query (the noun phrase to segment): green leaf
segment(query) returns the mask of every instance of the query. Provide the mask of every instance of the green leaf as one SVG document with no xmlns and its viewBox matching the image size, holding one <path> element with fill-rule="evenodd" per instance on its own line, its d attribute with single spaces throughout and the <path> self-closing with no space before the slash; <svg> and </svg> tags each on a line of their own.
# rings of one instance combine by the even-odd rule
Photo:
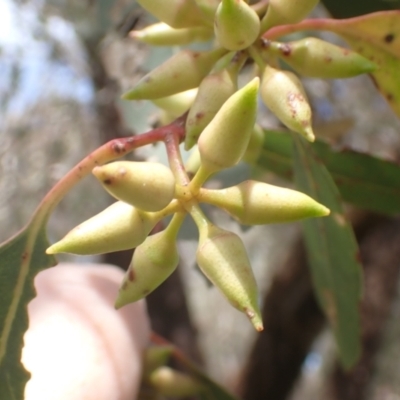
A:
<svg viewBox="0 0 400 400">
<path fill-rule="evenodd" d="M 20 360 L 23 344 L 23 336 L 28 327 L 27 305 L 30 300 L 35 297 L 35 291 L 33 285 L 33 279 L 38 272 L 56 264 L 55 258 L 45 254 L 45 250 L 49 246 L 44 229 L 37 221 L 33 220 L 30 224 L 15 237 L 1 245 L 0 250 L 0 389 L 0 400 L 19 400 L 24 398 L 24 388 L 31 375 L 24 368 Z"/>
<path fill-rule="evenodd" d="M 297 24 L 275 27 L 268 31 L 264 36 L 269 39 L 274 39 L 293 32 L 309 30 L 324 30 L 333 32 L 344 38 L 354 50 L 374 63 L 378 67 L 371 75 L 377 87 L 381 92 L 395 113 L 400 117 L 400 75 L 398 72 L 400 69 L 400 11 L 384 11 L 353 18 L 341 20 L 329 19 L 314 19 L 304 20 Z"/>
<path fill-rule="evenodd" d="M 354 1 L 350 2 L 346 0 L 323 0 L 322 2 L 331 15 L 335 18 L 348 18 L 370 13 L 380 11 L 394 9 L 398 9 L 400 5 L 400 0 L 372 0 Z"/>
<path fill-rule="evenodd" d="M 309 145 L 301 137 L 296 137 L 294 145 L 294 160 L 295 180 L 298 188 L 331 209 L 331 215 L 327 217 L 312 219 L 303 222 L 306 243 L 314 286 L 318 300 L 332 326 L 339 352 L 341 363 L 346 368 L 353 366 L 358 359 L 361 351 L 359 317 L 359 305 L 362 281 L 361 266 L 358 260 L 358 247 L 351 227 L 346 220 L 341 206 L 340 195 L 329 173 L 321 161 L 315 157 Z"/>
<path fill-rule="evenodd" d="M 67 173 L 47 194 L 37 208 L 30 222 L 21 232 L 8 241 L 0 245 L 0 400 L 18 400 L 23 399 L 24 387 L 29 378 L 29 373 L 25 370 L 20 361 L 23 344 L 23 336 L 28 327 L 27 303 L 35 297 L 33 281 L 37 273 L 56 264 L 56 259 L 52 256 L 46 255 L 46 250 L 49 246 L 45 230 L 48 219 L 52 211 L 74 185 L 80 181 L 92 171 L 95 166 L 101 165 L 121 157 L 136 148 L 160 139 L 151 131 L 146 134 L 112 140 L 92 152 Z"/>
<path fill-rule="evenodd" d="M 312 146 L 313 150 L 318 157 L 323 160 L 325 165 L 331 174 L 341 194 L 343 200 L 362 208 L 389 214 L 400 213 L 400 165 L 380 159 L 370 155 L 346 149 L 337 151 L 332 150 L 328 144 L 317 140 Z M 264 143 L 257 165 L 288 179 L 292 179 L 292 136 L 283 132 L 267 131 Z"/>
<path fill-rule="evenodd" d="M 379 67 L 371 75 L 376 85 L 397 115 L 400 116 L 400 11 L 386 11 L 344 20 L 329 20 L 329 30 L 343 37 L 355 51 L 374 62 Z"/>
</svg>

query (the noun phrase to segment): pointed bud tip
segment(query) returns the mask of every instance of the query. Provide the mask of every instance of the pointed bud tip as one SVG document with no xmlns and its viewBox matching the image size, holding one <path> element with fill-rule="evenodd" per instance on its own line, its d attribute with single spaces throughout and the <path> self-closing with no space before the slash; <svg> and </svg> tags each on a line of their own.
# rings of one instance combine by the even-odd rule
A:
<svg viewBox="0 0 400 400">
<path fill-rule="evenodd" d="M 101 168 L 102 170 L 101 166 L 95 166 L 97 167 L 93 168 L 92 173 L 95 177 L 99 179 L 99 178 L 101 174 Z"/>
<path fill-rule="evenodd" d="M 249 87 L 253 88 L 258 91 L 259 89 L 260 83 L 260 79 L 257 75 L 257 77 L 255 77 L 248 83 Z"/>
<path fill-rule="evenodd" d="M 100 182 L 107 185 L 111 184 L 112 178 L 113 178 L 113 174 L 109 172 L 109 170 L 107 167 L 107 165 L 103 166 L 95 166 L 97 167 L 93 168 L 92 173 Z"/>
<path fill-rule="evenodd" d="M 144 33 L 140 31 L 137 31 L 133 30 L 129 32 L 129 37 L 136 39 L 139 39 L 143 37 L 144 35 Z"/>
<path fill-rule="evenodd" d="M 367 59 L 366 60 L 364 67 L 364 73 L 368 73 L 376 71 L 378 69 L 378 65 L 375 63 Z"/>
<path fill-rule="evenodd" d="M 53 254 L 57 254 L 58 252 L 55 245 L 54 245 L 50 246 L 50 247 L 46 249 L 46 254 L 52 255 Z"/>
<path fill-rule="evenodd" d="M 259 332 L 263 331 L 264 327 L 263 326 L 262 318 L 261 317 L 260 312 L 257 308 L 257 310 L 251 310 L 247 308 L 245 311 L 246 316 L 250 319 L 250 321 L 256 330 Z"/>
<path fill-rule="evenodd" d="M 305 213 L 303 217 L 304 218 L 316 218 L 329 216 L 331 212 L 330 209 L 329 209 L 322 204 L 312 198 L 307 196 L 309 204 L 308 209 Z"/>
<path fill-rule="evenodd" d="M 121 308 L 129 303 L 129 301 L 127 301 L 121 297 L 120 293 L 119 293 L 116 300 L 115 299 L 114 308 L 117 310 Z"/>
<path fill-rule="evenodd" d="M 321 217 L 325 216 L 329 216 L 331 212 L 328 208 L 322 205 L 321 204 L 318 210 L 318 216 L 322 216 Z"/>
<path fill-rule="evenodd" d="M 52 255 L 53 254 L 65 253 L 69 253 L 69 250 L 67 245 L 66 247 L 63 239 L 59 241 L 50 246 L 50 247 L 46 249 L 46 254 Z"/>
<path fill-rule="evenodd" d="M 123 94 L 121 97 L 122 100 L 137 100 L 135 94 L 136 93 L 132 90 L 130 91 L 129 91 Z"/>
<path fill-rule="evenodd" d="M 314 142 L 315 140 L 315 136 L 313 130 L 311 126 L 309 126 L 305 128 L 303 132 L 304 137 L 310 142 Z"/>
</svg>

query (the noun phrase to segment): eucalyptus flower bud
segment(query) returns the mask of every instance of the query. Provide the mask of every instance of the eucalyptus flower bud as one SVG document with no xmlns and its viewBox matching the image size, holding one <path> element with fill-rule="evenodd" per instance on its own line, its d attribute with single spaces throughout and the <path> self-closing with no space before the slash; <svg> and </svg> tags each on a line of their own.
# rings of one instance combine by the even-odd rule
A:
<svg viewBox="0 0 400 400">
<path fill-rule="evenodd" d="M 201 189 L 198 200 L 217 206 L 223 209 L 242 224 L 249 225 L 261 225 L 265 224 L 290 222 L 308 218 L 327 216 L 330 212 L 327 208 L 301 192 L 285 188 L 279 187 L 256 181 L 249 180 L 225 189 L 215 190 Z"/>
<path fill-rule="evenodd" d="M 160 22 L 149 26 L 141 30 L 130 32 L 129 36 L 145 43 L 156 46 L 181 46 L 196 41 L 207 41 L 211 39 L 213 35 L 212 29 L 205 27 L 196 27 L 176 29 L 162 22 Z"/>
<path fill-rule="evenodd" d="M 138 2 L 142 7 L 161 21 L 162 21 L 174 28 L 183 28 L 196 26 L 204 24 L 204 19 L 202 14 L 196 4 L 195 0 L 138 0 Z"/>
<path fill-rule="evenodd" d="M 292 73 L 288 71 L 283 71 L 267 66 L 264 71 L 260 88 L 262 100 L 265 104 L 277 117 L 280 121 L 290 129 L 301 134 L 309 141 L 314 141 L 315 137 L 312 128 L 312 112 L 306 95 L 300 80 Z"/>
<path fill-rule="evenodd" d="M 175 119 L 185 113 L 192 105 L 196 97 L 198 90 L 197 88 L 178 93 L 173 95 L 158 99 L 152 101 L 155 105 L 165 111 L 171 121 Z"/>
<path fill-rule="evenodd" d="M 241 239 L 235 234 L 217 227 L 210 223 L 200 228 L 200 235 L 199 244 L 196 255 L 196 259 L 199 267 L 202 271 L 213 284 L 219 288 L 233 306 L 240 311 L 245 313 L 257 331 L 261 331 L 263 327 L 258 304 L 258 293 L 256 283 L 245 248 Z"/>
<path fill-rule="evenodd" d="M 222 0 L 218 7 L 215 15 L 214 30 L 216 37 L 221 46 L 230 50 L 241 50 L 246 48 L 249 46 L 258 38 L 260 29 L 260 20 L 256 12 L 243 0 Z"/>
<path fill-rule="evenodd" d="M 135 247 L 142 243 L 158 221 L 165 216 L 161 213 L 147 213 L 139 210 L 123 202 L 116 202 L 98 214 L 74 228 L 61 240 L 50 247 L 46 250 L 46 254 L 69 253 L 83 255 L 98 254 L 118 251 L 130 249 Z"/>
<path fill-rule="evenodd" d="M 166 229 L 149 237 L 135 249 L 131 263 L 126 273 L 115 304 L 116 309 L 128 304 L 140 300 L 149 294 L 168 278 L 177 267 L 179 259 L 175 235 L 171 235 L 168 229 Z"/>
<path fill-rule="evenodd" d="M 261 22 L 262 32 L 264 32 L 274 26 L 286 24 L 293 24 L 302 21 L 314 8 L 318 3 L 319 0 L 269 0 L 267 12 Z"/>
<path fill-rule="evenodd" d="M 186 123 L 185 149 L 188 150 L 195 145 L 201 133 L 208 124 L 214 117 L 224 103 L 237 91 L 237 77 L 229 73 L 227 69 L 223 69 L 222 71 L 209 75 L 203 79 L 199 87 L 196 98 L 189 112 Z"/>
<path fill-rule="evenodd" d="M 203 52 L 197 52 L 189 50 L 183 50 L 172 57 L 146 75 L 129 91 L 123 95 L 123 99 L 130 100 L 139 100 L 148 99 L 152 100 L 168 96 L 194 88 L 199 86 L 202 80 L 211 70 L 214 65 L 227 51 L 220 48 L 214 50 Z"/>
<path fill-rule="evenodd" d="M 174 349 L 172 345 L 154 345 L 146 348 L 143 359 L 143 375 L 146 375 L 151 372 L 157 368 L 167 364 L 172 355 Z"/>
<path fill-rule="evenodd" d="M 255 78 L 241 89 L 234 94 L 226 101 L 210 123 L 206 126 L 199 139 L 198 144 L 202 165 L 208 172 L 213 172 L 236 165 L 241 159 L 246 151 L 255 122 L 257 111 L 257 97 L 259 85 L 259 79 Z"/>
<path fill-rule="evenodd" d="M 196 3 L 198 7 L 203 13 L 207 20 L 214 21 L 215 12 L 216 12 L 218 5 L 220 2 L 220 0 L 195 0 Z"/>
<path fill-rule="evenodd" d="M 271 42 L 268 47 L 268 51 L 272 50 L 276 54 L 299 73 L 305 76 L 327 79 L 331 79 L 347 78 L 374 71 L 376 69 L 376 65 L 366 58 L 355 52 L 349 49 L 343 48 L 317 38 L 310 37 L 296 41 L 284 43 Z"/>
<path fill-rule="evenodd" d="M 175 179 L 171 170 L 162 164 L 157 163 L 145 162 L 118 161 L 94 168 L 92 172 L 110 194 L 119 200 L 123 201 L 134 206 L 143 211 L 158 211 L 164 208 L 170 203 L 174 196 L 175 190 Z"/>
<path fill-rule="evenodd" d="M 199 393 L 204 389 L 201 383 L 194 378 L 186 374 L 177 371 L 167 366 L 162 366 L 153 371 L 148 378 L 149 383 L 161 394 L 168 397 L 179 398 L 191 397 Z"/>
</svg>

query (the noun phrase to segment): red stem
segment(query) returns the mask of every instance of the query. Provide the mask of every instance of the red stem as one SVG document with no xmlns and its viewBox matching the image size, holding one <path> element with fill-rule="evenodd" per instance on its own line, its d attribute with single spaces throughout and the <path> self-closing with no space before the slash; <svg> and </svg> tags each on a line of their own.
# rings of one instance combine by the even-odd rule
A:
<svg viewBox="0 0 400 400">
<path fill-rule="evenodd" d="M 264 33 L 263 38 L 273 40 L 278 38 L 298 31 L 309 30 L 332 30 L 331 26 L 332 22 L 338 22 L 332 19 L 324 18 L 320 19 L 310 19 L 304 20 L 298 24 L 294 24 L 282 25 L 274 27 L 270 29 Z"/>
<path fill-rule="evenodd" d="M 172 132 L 165 135 L 164 140 L 168 157 L 169 164 L 172 171 L 175 177 L 177 183 L 181 185 L 188 185 L 190 181 L 185 169 L 183 163 L 179 147 L 180 139 L 176 132 Z"/>
<path fill-rule="evenodd" d="M 183 140 L 185 133 L 184 125 L 185 127 L 186 113 L 168 125 L 154 129 L 146 133 L 125 138 L 119 138 L 111 140 L 94 151 L 86 157 L 74 167 L 49 191 L 37 208 L 33 217 L 36 221 L 46 221 L 53 210 L 71 188 L 91 172 L 94 167 L 122 157 L 133 150 L 142 146 L 160 141 L 165 141 L 168 136 L 173 135 L 179 141 Z"/>
</svg>

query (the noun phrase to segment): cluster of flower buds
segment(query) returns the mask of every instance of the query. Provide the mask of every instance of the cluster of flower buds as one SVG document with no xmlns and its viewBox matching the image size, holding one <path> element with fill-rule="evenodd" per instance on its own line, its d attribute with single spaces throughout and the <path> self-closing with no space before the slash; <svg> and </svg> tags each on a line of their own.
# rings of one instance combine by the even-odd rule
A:
<svg viewBox="0 0 400 400">
<path fill-rule="evenodd" d="M 116 161 L 93 169 L 93 174 L 110 194 L 118 200 L 115 204 L 75 228 L 60 241 L 49 248 L 48 253 L 67 252 L 81 254 L 93 254 L 137 247 L 122 285 L 115 305 L 119 307 L 144 297 L 162 283 L 177 267 L 179 259 L 176 241 L 181 224 L 188 213 L 192 216 L 199 229 L 199 244 L 196 257 L 199 267 L 210 281 L 219 288 L 233 306 L 247 315 L 257 330 L 263 330 L 258 303 L 257 287 L 243 243 L 237 235 L 219 228 L 210 222 L 199 207 L 199 203 L 206 202 L 222 208 L 244 224 L 262 224 L 274 222 L 288 222 L 304 218 L 326 216 L 330 211 L 304 194 L 258 182 L 245 182 L 235 187 L 218 190 L 202 189 L 203 183 L 215 172 L 237 165 L 245 154 L 254 131 L 257 108 L 259 78 L 256 77 L 246 85 L 232 94 L 224 103 L 201 134 L 198 143 L 200 158 L 200 167 L 192 180 L 186 177 L 183 181 L 181 175 L 160 164 L 147 162 Z M 171 213 L 175 214 L 164 230 L 153 235 L 147 236 L 157 222 Z"/>
<path fill-rule="evenodd" d="M 201 187 L 212 174 L 234 166 L 242 160 L 256 160 L 265 134 L 256 123 L 258 95 L 285 126 L 313 142 L 311 108 L 301 82 L 294 73 L 280 69 L 279 58 L 302 75 L 327 78 L 348 77 L 371 71 L 375 66 L 358 54 L 315 38 L 309 38 L 287 43 L 269 41 L 263 37 L 272 26 L 299 22 L 312 10 L 318 0 L 271 0 L 263 6 L 243 0 L 137 0 L 141 5 L 161 21 L 141 31 L 131 32 L 132 37 L 156 45 L 181 45 L 215 36 L 216 47 L 204 52 L 183 49 L 145 76 L 122 97 L 131 100 L 150 100 L 163 109 L 169 119 L 187 111 L 185 145 L 186 151 L 196 145 L 194 162 L 186 168 L 182 165 L 178 147 L 169 157 L 171 169 L 157 163 L 115 162 L 94 168 L 93 173 L 108 192 L 118 200 L 115 204 L 72 230 L 60 241 L 49 248 L 48 253 L 69 252 L 79 254 L 94 254 L 136 248 L 118 296 L 116 307 L 142 299 L 165 280 L 178 265 L 177 236 L 185 215 L 190 214 L 199 229 L 199 244 L 196 257 L 199 267 L 212 283 L 219 288 L 233 306 L 247 315 L 257 330 L 262 329 L 256 284 L 244 246 L 239 237 L 212 224 L 200 208 L 199 203 L 208 203 L 221 208 L 242 224 L 251 225 L 288 222 L 329 215 L 329 210 L 303 193 L 254 181 L 247 181 L 226 189 L 211 190 Z M 255 76 L 246 84 L 238 84 L 239 72 L 250 58 L 257 63 L 259 76 Z M 174 214 L 164 231 L 148 236 L 158 222 L 170 214 Z"/>
<path fill-rule="evenodd" d="M 214 34 L 216 47 L 211 50 L 200 52 L 184 49 L 146 75 L 122 97 L 129 100 L 151 100 L 164 111 L 163 123 L 177 117 L 177 113 L 168 111 L 175 106 L 178 97 L 182 113 L 190 110 L 186 125 L 187 133 L 185 144 L 186 151 L 195 145 L 203 131 L 225 102 L 238 88 L 238 75 L 247 60 L 252 58 L 258 64 L 262 81 L 260 87 L 261 97 L 265 104 L 287 128 L 301 134 L 310 141 L 314 140 L 311 107 L 301 82 L 295 74 L 281 69 L 278 60 L 282 60 L 301 75 L 322 78 L 346 78 L 373 71 L 376 66 L 367 59 L 352 51 L 316 38 L 307 38 L 292 42 L 273 42 L 263 38 L 269 29 L 281 24 L 294 24 L 304 19 L 317 4 L 319 0 L 269 0 L 267 7 L 243 0 L 139 0 L 141 5 L 161 21 L 141 30 L 131 32 L 131 37 L 155 45 L 185 45 L 193 42 L 210 40 Z M 198 88 L 196 98 L 185 96 L 187 90 Z"/>
</svg>

